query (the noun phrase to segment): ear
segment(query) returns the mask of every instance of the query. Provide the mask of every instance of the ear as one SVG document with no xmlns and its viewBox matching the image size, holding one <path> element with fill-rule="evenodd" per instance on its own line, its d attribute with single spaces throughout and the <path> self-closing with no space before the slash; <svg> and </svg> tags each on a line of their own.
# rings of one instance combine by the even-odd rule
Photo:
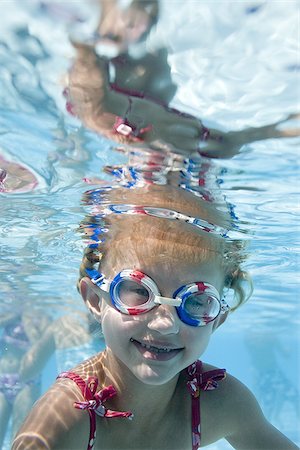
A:
<svg viewBox="0 0 300 450">
<path fill-rule="evenodd" d="M 224 323 L 228 315 L 229 311 L 227 311 L 223 314 L 220 314 L 214 322 L 213 324 L 213 328 L 212 331 L 214 332 L 218 327 Z"/>
<path fill-rule="evenodd" d="M 85 277 L 80 280 L 79 287 L 80 292 L 85 303 L 87 307 L 92 313 L 97 321 L 101 323 L 101 300 L 99 294 L 99 288 L 93 284 L 91 280 L 87 277 Z"/>
</svg>

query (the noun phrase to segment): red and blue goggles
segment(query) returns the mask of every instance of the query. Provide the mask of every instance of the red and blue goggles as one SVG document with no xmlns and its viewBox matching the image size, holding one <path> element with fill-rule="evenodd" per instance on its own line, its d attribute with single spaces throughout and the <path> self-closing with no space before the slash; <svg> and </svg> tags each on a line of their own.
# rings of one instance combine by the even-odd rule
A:
<svg viewBox="0 0 300 450">
<path fill-rule="evenodd" d="M 86 273 L 90 278 L 92 282 L 102 290 L 109 293 L 113 304 L 116 309 L 122 313 L 129 315 L 139 315 L 147 312 L 161 304 L 174 306 L 180 319 L 185 323 L 192 326 L 204 326 L 213 321 L 221 314 L 223 314 L 230 309 L 226 302 L 220 298 L 219 293 L 215 287 L 205 282 L 197 282 L 182 286 L 175 291 L 172 298 L 162 297 L 155 282 L 148 276 L 142 272 L 136 270 L 126 269 L 122 271 L 112 280 L 106 279 L 104 275 L 93 269 L 86 269 Z"/>
</svg>

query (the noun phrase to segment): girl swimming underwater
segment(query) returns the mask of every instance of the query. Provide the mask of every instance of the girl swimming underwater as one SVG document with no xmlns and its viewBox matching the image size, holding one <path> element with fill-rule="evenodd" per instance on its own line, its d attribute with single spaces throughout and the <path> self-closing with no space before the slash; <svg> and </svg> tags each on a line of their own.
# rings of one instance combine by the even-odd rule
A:
<svg viewBox="0 0 300 450">
<path fill-rule="evenodd" d="M 266 420 L 256 400 L 247 387 L 225 371 L 198 360 L 208 345 L 212 334 L 226 319 L 230 309 L 223 294 L 231 287 L 237 300 L 232 310 L 246 300 L 249 276 L 240 268 L 245 255 L 241 241 L 228 239 L 222 231 L 229 220 L 228 216 L 199 198 L 189 209 L 202 221 L 192 223 L 186 219 L 189 204 L 187 195 L 176 195 L 177 220 L 167 220 L 169 196 L 162 189 L 160 201 L 154 199 L 152 187 L 148 186 L 141 193 L 140 200 L 145 205 L 153 200 L 152 207 L 135 208 L 131 215 L 123 204 L 110 209 L 112 214 L 100 218 L 101 225 L 85 226 L 87 234 L 99 237 L 86 249 L 80 271 L 79 289 L 87 306 L 101 326 L 106 345 L 105 350 L 67 372 L 60 374 L 56 382 L 36 404 L 16 436 L 12 449 L 86 449 L 109 450 L 198 449 L 224 438 L 236 449 L 294 449 L 298 448 Z M 97 202 L 94 213 L 96 221 Z"/>
</svg>

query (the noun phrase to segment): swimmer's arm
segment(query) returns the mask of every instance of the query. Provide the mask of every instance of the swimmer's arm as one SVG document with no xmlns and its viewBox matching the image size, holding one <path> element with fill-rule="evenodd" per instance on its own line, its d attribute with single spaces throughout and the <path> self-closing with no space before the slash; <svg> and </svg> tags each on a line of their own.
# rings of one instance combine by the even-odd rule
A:
<svg viewBox="0 0 300 450">
<path fill-rule="evenodd" d="M 1 313 L 0 318 L 0 327 L 3 327 L 12 323 L 20 316 L 14 312 L 9 312 L 7 313 Z"/>
<path fill-rule="evenodd" d="M 15 436 L 11 450 L 67 450 L 81 448 L 86 448 L 89 434 L 89 416 L 87 412 L 73 408 L 74 401 L 84 401 L 81 393 L 76 384 L 70 380 L 63 379 L 57 381 L 35 404 L 19 430 Z"/>
<path fill-rule="evenodd" d="M 53 324 L 50 324 L 43 335 L 26 353 L 22 359 L 20 367 L 20 376 L 23 381 L 27 381 L 37 376 L 44 368 L 47 362 L 55 350 L 55 342 Z"/>
<path fill-rule="evenodd" d="M 234 379 L 234 381 L 230 383 L 233 388 L 231 391 L 232 398 L 228 416 L 231 430 L 226 439 L 235 449 L 240 450 L 300 450 L 297 446 L 272 425 L 265 418 L 259 405 L 253 394 L 241 383 Z"/>
<path fill-rule="evenodd" d="M 250 127 L 245 129 L 228 132 L 223 132 L 216 130 L 210 130 L 210 136 L 204 145 L 201 153 L 206 156 L 213 158 L 226 158 L 231 157 L 238 153 L 244 145 L 250 144 L 254 142 L 271 139 L 300 137 L 300 129 L 299 125 L 300 113 L 295 114 L 291 114 L 279 121 L 271 124 L 260 127 Z M 294 126 L 292 121 L 296 122 Z"/>
</svg>

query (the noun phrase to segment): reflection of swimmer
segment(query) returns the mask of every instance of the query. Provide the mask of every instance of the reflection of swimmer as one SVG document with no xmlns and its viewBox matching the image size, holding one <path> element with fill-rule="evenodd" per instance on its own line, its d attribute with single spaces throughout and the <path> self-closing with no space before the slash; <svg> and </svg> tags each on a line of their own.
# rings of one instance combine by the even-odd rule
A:
<svg viewBox="0 0 300 450">
<path fill-rule="evenodd" d="M 121 7 L 120 3 L 116 0 L 100 0 L 101 14 L 100 20 L 97 29 L 97 33 L 101 41 L 117 48 L 120 53 L 127 51 L 128 47 L 132 44 L 143 41 L 148 35 L 153 25 L 157 22 L 159 13 L 159 4 L 158 0 L 131 0 L 126 6 Z"/>
<path fill-rule="evenodd" d="M 167 58 L 168 54 L 167 48 L 161 48 L 148 52 L 144 52 L 137 57 L 131 55 L 129 49 L 130 45 L 144 40 L 153 26 L 157 22 L 159 13 L 159 5 L 157 0 L 134 0 L 125 8 L 121 8 L 117 1 L 108 1 L 102 0 L 100 22 L 98 27 L 99 41 L 108 45 L 116 47 L 118 55 L 110 60 L 110 69 L 113 74 L 113 85 L 115 89 L 135 93 L 142 94 L 158 101 L 168 104 L 173 97 L 176 91 L 176 86 L 171 77 L 170 69 Z"/>
<path fill-rule="evenodd" d="M 98 239 L 94 238 L 85 253 L 80 270 L 79 289 L 86 304 L 101 326 L 106 346 L 105 350 L 67 372 L 62 373 L 56 382 L 36 404 L 19 431 L 13 445 L 13 450 L 37 447 L 41 441 L 46 449 L 95 448 L 129 449 L 133 446 L 138 449 L 185 448 L 196 449 L 224 438 L 235 448 L 294 449 L 298 448 L 266 421 L 254 397 L 244 385 L 229 374 L 225 379 L 225 370 L 216 368 L 198 361 L 208 344 L 212 334 L 226 319 L 230 308 L 223 297 L 227 287 L 231 287 L 236 295 L 236 306 L 246 300 L 247 275 L 240 266 L 245 257 L 242 242 L 224 238 L 211 224 L 231 223 L 227 212 L 222 213 L 211 204 L 199 199 L 197 205 L 193 195 L 178 188 L 175 196 L 179 220 L 171 220 L 162 214 L 161 208 L 152 207 L 153 186 L 149 184 L 142 194 L 142 207 L 131 205 L 130 213 L 120 214 L 122 207 L 112 210 L 106 205 L 111 214 L 105 214 L 104 210 L 92 217 L 107 225 L 105 236 L 98 230 Z M 208 227 L 196 227 L 182 216 L 189 213 L 189 200 L 192 208 Z M 98 207 L 102 199 L 91 191 L 89 205 Z M 162 189 L 160 205 L 171 203 L 172 199 Z M 127 192 L 130 200 L 131 190 L 123 190 L 124 201 Z M 83 228 L 89 234 L 88 224 L 84 223 Z M 101 439 L 96 441 L 96 427 Z"/>
<path fill-rule="evenodd" d="M 82 360 L 87 358 L 101 350 L 102 344 L 102 337 L 97 323 L 91 314 L 77 312 L 60 318 L 54 321 L 48 326 L 40 339 L 30 349 L 22 360 L 21 369 L 22 378 L 27 380 L 31 378 L 35 371 L 41 372 L 51 355 L 55 353 L 57 368 L 59 372 L 70 369 Z"/>
<path fill-rule="evenodd" d="M 31 347 L 40 337 L 44 328 L 48 323 L 48 319 L 44 316 L 36 313 L 33 314 L 28 311 L 21 313 L 2 313 L 0 316 L 0 327 L 3 329 L 1 337 L 0 378 L 0 445 L 1 449 L 3 442 L 10 417 L 12 418 L 12 436 L 14 436 L 17 430 L 35 401 L 40 394 L 40 377 L 39 372 L 32 366 L 32 375 L 28 380 L 23 380 L 19 372 L 22 360 Z"/>
<path fill-rule="evenodd" d="M 0 153 L 0 192 L 9 193 L 22 193 L 30 191 L 37 187 L 39 182 L 37 176 L 27 167 L 23 164 L 6 160 Z"/>
<path fill-rule="evenodd" d="M 98 56 L 92 47 L 84 44 L 74 43 L 77 51 L 77 57 L 69 73 L 69 83 L 66 92 L 68 110 L 79 117 L 86 126 L 120 143 L 141 146 L 149 146 L 155 149 L 167 149 L 182 153 L 198 151 L 202 154 L 211 157 L 230 157 L 237 153 L 243 145 L 256 141 L 274 138 L 299 136 L 299 129 L 280 129 L 276 127 L 295 116 L 290 116 L 286 120 L 266 126 L 225 133 L 205 128 L 199 119 L 164 105 L 143 94 L 118 88 L 109 78 L 109 65 L 107 60 Z"/>
<path fill-rule="evenodd" d="M 218 130 L 207 129 L 198 118 L 169 107 L 169 103 L 176 91 L 176 87 L 172 81 L 167 60 L 168 55 L 165 48 L 134 59 L 124 50 L 134 41 L 125 34 L 130 33 L 127 20 L 128 10 L 119 10 L 115 1 L 110 8 L 118 10 L 118 18 L 124 16 L 123 20 L 113 22 L 108 4 L 104 9 L 102 22 L 104 23 L 107 14 L 110 18 L 109 23 L 113 29 L 110 35 L 107 23 L 102 31 L 105 42 L 109 40 L 123 43 L 121 55 L 110 60 L 97 54 L 93 45 L 73 42 L 77 54 L 73 65 L 69 73 L 69 83 L 65 91 L 68 111 L 79 117 L 86 126 L 119 143 L 150 147 L 156 149 L 173 150 L 179 153 L 189 153 L 198 151 L 203 155 L 211 157 L 230 157 L 237 153 L 243 145 L 256 141 L 273 138 L 299 136 L 299 129 L 277 129 L 278 125 L 282 124 L 286 120 L 266 126 L 224 133 Z"/>
</svg>

